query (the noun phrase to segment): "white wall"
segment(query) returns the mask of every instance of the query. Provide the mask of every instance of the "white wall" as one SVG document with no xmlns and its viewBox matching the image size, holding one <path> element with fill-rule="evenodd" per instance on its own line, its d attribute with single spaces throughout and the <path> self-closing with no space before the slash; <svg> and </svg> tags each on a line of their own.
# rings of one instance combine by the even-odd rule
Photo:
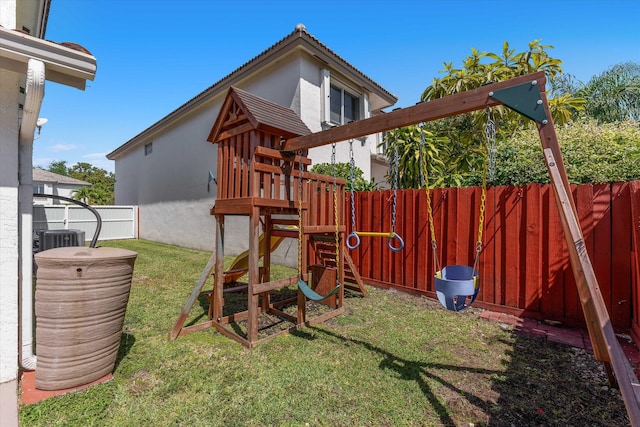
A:
<svg viewBox="0 0 640 427">
<path fill-rule="evenodd" d="M 18 331 L 18 273 L 19 269 L 18 196 L 18 130 L 19 74 L 0 69 L 0 244 L 0 415 L 7 426 L 17 425 Z M 0 17 L 0 24 L 6 25 L 11 13 L 15 14 L 15 4 L 11 2 L 0 2 L 0 16 L 7 12 L 6 17 Z M 13 28 L 14 23 L 8 27 Z"/>
<path fill-rule="evenodd" d="M 0 383 L 17 378 L 18 359 L 17 355 L 18 343 L 18 188 L 18 112 L 19 75 L 11 72 L 0 70 L 0 143 L 0 307 L 0 333 L 2 337 L 0 351 Z"/>
</svg>

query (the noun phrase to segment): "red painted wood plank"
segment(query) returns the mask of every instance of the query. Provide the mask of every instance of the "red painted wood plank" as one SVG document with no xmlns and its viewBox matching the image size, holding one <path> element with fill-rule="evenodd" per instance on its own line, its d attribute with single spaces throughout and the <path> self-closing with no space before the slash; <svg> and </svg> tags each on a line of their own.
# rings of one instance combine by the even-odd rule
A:
<svg viewBox="0 0 640 427">
<path fill-rule="evenodd" d="M 593 223 L 593 218 L 592 214 L 593 204 L 593 189 L 592 185 L 582 185 L 578 186 L 571 186 L 578 219 L 582 228 L 585 245 L 589 254 L 589 245 L 591 245 L 591 251 L 593 251 L 593 238 L 586 240 L 585 231 L 592 235 Z M 572 320 L 584 326 L 584 316 L 582 306 L 580 302 L 577 286 L 572 270 L 570 269 L 565 272 L 564 317 L 569 320 Z"/>
<path fill-rule="evenodd" d="M 390 211 L 391 191 L 385 191 L 378 193 L 377 204 L 375 212 L 378 212 L 374 226 L 375 227 L 368 231 L 390 231 Z M 390 252 L 386 246 L 386 240 L 379 237 L 368 237 L 369 240 L 376 249 L 377 259 L 382 260 L 382 280 L 390 283 L 394 283 L 391 276 L 392 264 L 392 259 L 390 255 Z"/>
<path fill-rule="evenodd" d="M 431 195 L 436 247 L 437 265 L 433 265 L 429 275 L 428 285 L 427 290 L 431 292 L 435 292 L 435 282 L 433 277 L 437 269 L 444 267 L 446 259 L 446 245 L 445 218 L 450 214 L 447 210 L 447 196 L 449 189 L 434 189 Z"/>
<path fill-rule="evenodd" d="M 415 239 L 416 251 L 416 289 L 422 290 L 426 291 L 430 280 L 433 274 L 432 257 L 431 238 L 429 230 L 429 222 L 426 199 L 426 194 L 424 190 L 417 190 L 416 197 L 416 206 L 415 210 L 416 216 L 416 235 Z"/>
<path fill-rule="evenodd" d="M 442 258 L 443 266 L 457 264 L 456 253 L 458 244 L 457 237 L 457 219 L 460 214 L 457 209 L 458 205 L 457 204 L 458 192 L 454 189 L 445 189 L 445 196 L 444 201 L 447 214 L 443 219 L 443 230 L 445 234 L 443 244 L 444 253 Z"/>
<path fill-rule="evenodd" d="M 519 237 L 519 233 L 521 214 L 521 190 L 518 188 L 510 187 L 505 190 L 500 201 L 500 207 L 503 220 L 502 236 L 505 247 L 504 258 L 502 265 L 503 285 L 502 289 L 503 293 L 503 304 L 510 307 L 518 307 L 520 295 L 520 261 L 521 243 Z"/>
<path fill-rule="evenodd" d="M 489 187 L 486 194 L 485 211 L 485 222 L 483 234 L 483 249 L 480 259 L 480 282 L 479 301 L 490 303 L 494 303 L 495 289 L 494 289 L 496 281 L 495 276 L 496 242 L 495 236 L 496 234 L 496 218 L 497 212 L 495 198 L 496 187 Z"/>
<path fill-rule="evenodd" d="M 611 304 L 609 312 L 613 327 L 622 330 L 626 330 L 630 327 L 632 310 L 631 303 L 632 296 L 631 281 L 631 259 L 630 255 L 632 251 L 631 214 L 629 207 L 631 203 L 631 198 L 629 185 L 625 183 L 613 183 L 612 188 L 612 201 L 611 205 L 612 221 L 612 251 L 611 284 L 610 288 L 611 296 Z"/>
<path fill-rule="evenodd" d="M 555 200 L 554 190 L 549 186 L 545 186 L 545 190 L 543 194 L 543 215 L 545 227 L 544 228 L 543 241 L 547 241 L 547 246 L 543 252 L 543 274 L 541 308 L 541 317 L 551 319 L 561 319 L 564 313 L 564 281 L 563 279 L 565 270 L 569 269 L 568 253 L 563 233 L 561 222 Z"/>
<path fill-rule="evenodd" d="M 496 226 L 495 240 L 496 244 L 496 254 L 494 270 L 495 272 L 494 297 L 493 303 L 499 305 L 504 305 L 505 297 L 505 291 L 506 283 L 504 277 L 504 267 L 507 247 L 504 236 L 505 216 L 504 202 L 503 201 L 505 192 L 507 192 L 508 187 L 501 186 L 496 189 L 495 201 L 496 205 Z"/>
<path fill-rule="evenodd" d="M 521 308 L 531 311 L 536 312 L 540 310 L 542 271 L 542 217 L 541 200 L 542 196 L 541 185 L 537 184 L 531 184 L 526 187 L 523 211 L 525 216 L 524 221 L 524 241 L 526 256 L 526 261 L 524 265 L 524 276 L 525 286 L 523 303 Z"/>
<path fill-rule="evenodd" d="M 416 288 L 416 266 L 417 260 L 416 231 L 417 225 L 415 221 L 417 217 L 415 209 L 415 203 L 417 194 L 415 190 L 407 190 L 398 193 L 398 198 L 403 200 L 403 207 L 402 211 L 398 211 L 398 219 L 396 228 L 405 242 L 405 247 L 398 255 L 396 262 L 396 278 L 400 272 L 400 281 L 405 287 Z M 392 243 L 396 244 L 397 240 Z"/>
<path fill-rule="evenodd" d="M 417 197 L 417 221 L 418 225 L 417 234 L 418 249 L 417 254 L 418 259 L 417 266 L 417 288 L 424 291 L 428 290 L 428 285 L 431 279 L 433 268 L 432 263 L 433 253 L 431 243 L 431 236 L 429 230 L 429 222 L 426 201 L 426 196 L 423 190 L 419 190 Z"/>
<path fill-rule="evenodd" d="M 473 266 L 473 258 L 476 236 L 475 232 L 479 208 L 474 199 L 474 188 L 471 187 L 457 189 L 456 206 L 457 215 L 455 222 L 456 227 L 455 264 Z"/>
<path fill-rule="evenodd" d="M 240 168 L 241 166 L 240 190 L 242 197 L 249 197 L 249 191 L 248 187 L 249 183 L 249 160 L 251 155 L 249 152 L 249 143 L 248 134 L 244 134 L 241 139 L 241 161 Z"/>
<path fill-rule="evenodd" d="M 638 307 L 640 307 L 640 180 L 630 183 L 631 204 L 630 208 L 632 220 L 632 236 L 634 264 L 634 280 L 632 284 L 633 294 L 633 307 L 635 308 L 632 323 L 632 328 L 635 337 L 640 337 L 640 317 L 638 314 Z"/>
<path fill-rule="evenodd" d="M 372 200 L 374 192 L 363 192 L 358 194 L 359 196 L 360 206 L 356 205 L 356 224 L 357 230 L 369 229 L 373 214 L 373 205 Z M 379 277 L 378 273 L 373 271 L 373 255 L 372 248 L 363 244 L 361 239 L 359 250 L 362 269 L 360 273 L 365 277 L 374 279 Z"/>
<path fill-rule="evenodd" d="M 237 190 L 236 169 L 235 165 L 236 153 L 236 147 L 238 143 L 238 137 L 236 136 L 230 139 L 228 144 L 229 150 L 228 154 L 229 162 L 229 171 L 228 175 L 229 183 L 228 182 L 231 198 L 236 198 L 241 197 Z"/>
<path fill-rule="evenodd" d="M 611 307 L 611 210 L 611 184 L 598 184 L 594 186 L 594 207 L 593 211 L 594 223 L 594 229 L 593 231 L 595 250 L 592 264 L 604 302 L 607 307 Z"/>
</svg>

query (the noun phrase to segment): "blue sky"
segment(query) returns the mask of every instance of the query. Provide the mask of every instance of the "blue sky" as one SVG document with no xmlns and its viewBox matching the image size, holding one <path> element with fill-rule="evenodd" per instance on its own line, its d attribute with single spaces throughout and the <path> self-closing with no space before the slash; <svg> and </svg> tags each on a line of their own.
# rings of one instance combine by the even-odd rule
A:
<svg viewBox="0 0 640 427">
<path fill-rule="evenodd" d="M 150 0 L 53 0 L 45 38 L 56 42 L 71 41 L 84 45 L 97 59 L 98 69 L 95 79 L 84 92 L 48 81 L 40 116 L 49 119 L 34 147 L 34 165 L 46 167 L 53 160 L 66 160 L 70 166 L 78 162 L 87 162 L 110 171 L 114 170 L 113 162 L 106 160 L 107 154 L 290 33 L 297 23 L 304 23 L 308 31 L 335 52 L 399 98 L 396 108 L 413 105 L 434 77 L 438 76 L 444 61 L 459 64 L 475 48 L 481 51 L 499 52 L 505 40 L 518 51 L 526 50 L 529 41 L 540 38 L 545 45 L 553 45 L 550 55 L 563 61 L 564 71 L 584 81 L 619 62 L 640 60 L 640 0 L 470 1 L 371 0 L 355 1 Z"/>
</svg>

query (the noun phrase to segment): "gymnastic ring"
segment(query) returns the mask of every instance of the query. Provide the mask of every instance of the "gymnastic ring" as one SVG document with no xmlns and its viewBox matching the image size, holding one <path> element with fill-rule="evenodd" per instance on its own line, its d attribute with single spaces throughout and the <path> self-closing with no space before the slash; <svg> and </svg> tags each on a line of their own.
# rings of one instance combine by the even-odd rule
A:
<svg viewBox="0 0 640 427">
<path fill-rule="evenodd" d="M 351 250 L 355 249 L 356 248 L 360 245 L 360 238 L 356 232 L 352 232 L 347 236 L 346 243 L 347 247 Z M 355 244 L 351 245 L 351 239 L 354 238 L 355 240 Z"/>
<path fill-rule="evenodd" d="M 387 239 L 387 244 L 390 250 L 394 252 L 398 252 L 402 251 L 405 245 L 404 241 L 399 234 L 394 234 L 394 236 Z M 392 239 L 395 239 L 394 238 L 399 240 L 399 246 L 395 247 L 392 244 Z"/>
</svg>

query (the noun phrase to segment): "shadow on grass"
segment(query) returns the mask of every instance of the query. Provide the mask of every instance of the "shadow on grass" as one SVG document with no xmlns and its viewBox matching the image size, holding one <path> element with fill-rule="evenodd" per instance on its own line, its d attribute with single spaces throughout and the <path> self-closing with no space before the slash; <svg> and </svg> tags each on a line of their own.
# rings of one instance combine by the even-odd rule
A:
<svg viewBox="0 0 640 427">
<path fill-rule="evenodd" d="M 499 397 L 489 419 L 488 425 L 507 426 L 573 425 L 580 426 L 625 426 L 629 425 L 624 404 L 618 391 L 612 389 L 608 384 L 608 379 L 601 363 L 595 360 L 592 354 L 580 349 L 547 341 L 541 338 L 525 337 L 516 334 L 512 349 L 507 355 L 509 362 L 505 371 L 492 382 L 494 391 L 498 393 Z"/>
<path fill-rule="evenodd" d="M 332 331 L 311 327 L 315 333 L 321 333 L 342 342 L 357 345 L 384 358 L 379 365 L 380 370 L 391 370 L 397 373 L 403 380 L 416 382 L 438 416 L 443 426 L 456 426 L 456 422 L 449 416 L 449 408 L 442 404 L 428 383 L 427 379 L 434 380 L 450 390 L 457 395 L 464 396 L 471 404 L 488 413 L 493 403 L 459 388 L 442 377 L 432 372 L 436 370 L 453 371 L 461 371 L 486 375 L 500 374 L 500 371 L 435 363 L 429 363 L 401 358 L 386 350 L 364 341 L 345 337 Z M 302 330 L 292 331 L 292 335 L 309 340 L 315 340 L 314 335 Z"/>
<path fill-rule="evenodd" d="M 126 356 L 134 345 L 136 340 L 133 334 L 125 332 L 124 331 L 121 335 L 120 345 L 119 348 L 115 363 L 114 370 L 115 371 L 120 363 Z"/>
</svg>

